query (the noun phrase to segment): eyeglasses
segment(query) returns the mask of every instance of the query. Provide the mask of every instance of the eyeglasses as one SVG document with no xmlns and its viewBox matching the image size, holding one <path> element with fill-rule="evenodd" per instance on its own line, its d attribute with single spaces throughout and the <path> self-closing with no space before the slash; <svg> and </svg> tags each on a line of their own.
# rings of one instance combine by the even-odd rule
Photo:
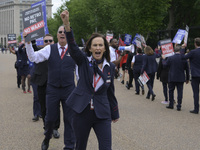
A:
<svg viewBox="0 0 200 150">
<path fill-rule="evenodd" d="M 44 40 L 45 43 L 49 43 L 48 42 L 52 43 L 54 41 L 50 39 L 48 40 Z"/>
<path fill-rule="evenodd" d="M 64 33 L 64 31 L 58 31 L 59 35 L 60 34 Z"/>
</svg>

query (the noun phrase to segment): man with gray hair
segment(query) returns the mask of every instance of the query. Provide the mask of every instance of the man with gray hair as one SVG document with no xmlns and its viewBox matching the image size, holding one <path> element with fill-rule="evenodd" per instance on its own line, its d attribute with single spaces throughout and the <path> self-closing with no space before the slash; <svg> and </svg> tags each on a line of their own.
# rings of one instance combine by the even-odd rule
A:
<svg viewBox="0 0 200 150">
<path fill-rule="evenodd" d="M 41 150 L 47 150 L 49 146 L 49 142 L 51 138 L 55 122 L 58 118 L 60 106 L 60 101 L 62 104 L 64 119 L 64 143 L 65 145 L 64 150 L 70 150 L 74 149 L 75 141 L 75 137 L 73 129 L 71 124 L 73 112 L 65 103 L 65 101 L 75 87 L 74 79 L 75 63 L 73 59 L 70 56 L 68 52 L 68 46 L 65 34 L 64 33 L 64 26 L 60 26 L 58 30 L 57 35 L 58 43 L 50 45 L 45 47 L 39 51 L 35 52 L 34 51 L 30 42 L 26 43 L 26 48 L 29 59 L 33 62 L 38 63 L 43 61 L 48 60 L 48 76 L 46 94 L 46 105 L 45 128 L 45 138 L 42 143 Z M 26 39 L 27 33 L 23 33 L 24 38 Z"/>
</svg>

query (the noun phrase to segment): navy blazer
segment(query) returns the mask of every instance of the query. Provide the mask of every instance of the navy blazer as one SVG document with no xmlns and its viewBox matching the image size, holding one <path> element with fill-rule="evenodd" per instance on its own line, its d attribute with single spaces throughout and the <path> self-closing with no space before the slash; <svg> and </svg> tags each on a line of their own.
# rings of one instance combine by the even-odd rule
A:
<svg viewBox="0 0 200 150">
<path fill-rule="evenodd" d="M 168 78 L 168 82 L 185 82 L 185 80 L 189 80 L 189 68 L 188 63 L 187 61 L 182 59 L 181 56 L 182 55 L 177 53 L 175 54 L 174 55 L 170 57 L 169 56 L 167 60 L 163 60 L 163 63 L 164 67 L 168 66 L 169 68 Z M 185 71 L 186 73 L 186 79 L 185 76 Z"/>
<path fill-rule="evenodd" d="M 198 49 L 191 50 L 188 54 L 184 55 L 183 54 L 183 58 L 188 59 L 190 60 L 190 64 L 191 72 L 192 77 L 200 77 L 200 48 L 196 48 Z"/>
<path fill-rule="evenodd" d="M 93 78 L 94 72 L 92 64 L 89 61 L 86 55 L 82 52 L 81 51 L 75 42 L 74 39 L 72 31 L 66 33 L 68 44 L 69 49 L 68 50 L 71 56 L 75 61 L 78 66 L 79 79 L 76 87 L 67 99 L 66 104 L 74 110 L 75 112 L 80 113 L 88 106 L 92 98 L 93 100 L 94 110 L 97 117 L 101 119 L 110 119 L 114 120 L 119 118 L 119 114 L 118 105 L 116 98 L 114 94 L 114 73 L 115 65 L 111 62 L 110 65 L 111 66 L 105 65 L 103 73 L 104 78 L 104 82 L 102 86 L 96 91 L 94 91 L 94 88 L 92 84 L 93 82 Z"/>
<path fill-rule="evenodd" d="M 142 75 L 145 70 L 147 74 L 151 74 L 156 72 L 157 70 L 158 65 L 156 61 L 156 58 L 160 57 L 162 55 L 154 53 L 153 55 L 145 55 L 147 54 L 143 55 L 143 63 L 141 71 L 141 73 Z"/>
</svg>

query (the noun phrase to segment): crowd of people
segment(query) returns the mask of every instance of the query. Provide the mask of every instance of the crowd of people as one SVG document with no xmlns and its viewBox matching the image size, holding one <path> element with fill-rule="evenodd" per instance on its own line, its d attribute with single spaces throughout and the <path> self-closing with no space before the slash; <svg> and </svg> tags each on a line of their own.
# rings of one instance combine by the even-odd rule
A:
<svg viewBox="0 0 200 150">
<path fill-rule="evenodd" d="M 64 150 L 86 150 L 88 138 L 91 130 L 93 128 L 97 138 L 100 150 L 111 150 L 112 144 L 111 123 L 117 122 L 120 118 L 117 99 L 115 95 L 114 79 L 121 79 L 121 83 L 128 89 L 135 87 L 135 95 L 145 94 L 144 86 L 147 86 L 146 99 L 155 100 L 156 94 L 153 89 L 155 77 L 161 81 L 163 89 L 163 93 L 165 100 L 161 103 L 167 104 L 166 108 L 173 109 L 176 102 L 174 98 L 174 91 L 176 86 L 178 95 L 176 109 L 180 112 L 182 103 L 184 82 L 189 83 L 191 70 L 191 83 L 193 92 L 194 104 L 194 109 L 189 112 L 199 114 L 199 96 L 200 74 L 200 38 L 195 38 L 194 43 L 195 49 L 185 54 L 185 45 L 174 45 L 174 55 L 169 57 L 162 56 L 162 51 L 155 52 L 151 47 L 146 45 L 142 48 L 136 47 L 134 51 L 117 51 L 119 45 L 116 38 L 111 39 L 109 43 L 103 35 L 96 33 L 92 34 L 84 47 L 84 51 L 80 50 L 74 39 L 73 30 L 70 26 L 69 17 L 69 13 L 66 9 L 60 16 L 64 24 L 58 28 L 57 35 L 58 43 L 54 43 L 53 35 L 48 34 L 43 37 L 44 43 L 44 47 L 38 47 L 34 40 L 21 44 L 18 49 L 9 48 L 11 53 L 16 54 L 17 58 L 15 65 L 17 72 L 17 85 L 19 89 L 22 84 L 23 93 L 32 93 L 30 86 L 32 86 L 33 92 L 33 121 L 38 121 L 40 117 L 42 118 L 45 137 L 41 145 L 41 150 L 47 150 L 52 136 L 59 139 L 60 135 L 58 131 L 60 124 L 60 103 L 62 104 L 64 127 Z M 149 78 L 146 85 L 141 84 L 138 79 L 145 71 Z M 125 83 L 125 74 L 128 74 L 128 81 Z M 22 36 L 26 39 L 27 34 L 25 31 Z M 76 74 L 77 85 L 75 83 L 75 74 Z M 25 81 L 27 78 L 27 91 Z M 155 61 L 159 58 L 159 62 Z"/>
</svg>

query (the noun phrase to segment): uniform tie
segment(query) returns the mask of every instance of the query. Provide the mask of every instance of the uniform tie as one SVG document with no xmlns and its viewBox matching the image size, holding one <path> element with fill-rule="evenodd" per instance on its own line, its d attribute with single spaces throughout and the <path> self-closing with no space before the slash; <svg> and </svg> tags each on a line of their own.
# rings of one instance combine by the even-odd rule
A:
<svg viewBox="0 0 200 150">
<path fill-rule="evenodd" d="M 61 55 L 61 60 L 63 58 L 63 54 L 64 54 L 65 47 L 61 47 L 62 50 Z"/>
</svg>

